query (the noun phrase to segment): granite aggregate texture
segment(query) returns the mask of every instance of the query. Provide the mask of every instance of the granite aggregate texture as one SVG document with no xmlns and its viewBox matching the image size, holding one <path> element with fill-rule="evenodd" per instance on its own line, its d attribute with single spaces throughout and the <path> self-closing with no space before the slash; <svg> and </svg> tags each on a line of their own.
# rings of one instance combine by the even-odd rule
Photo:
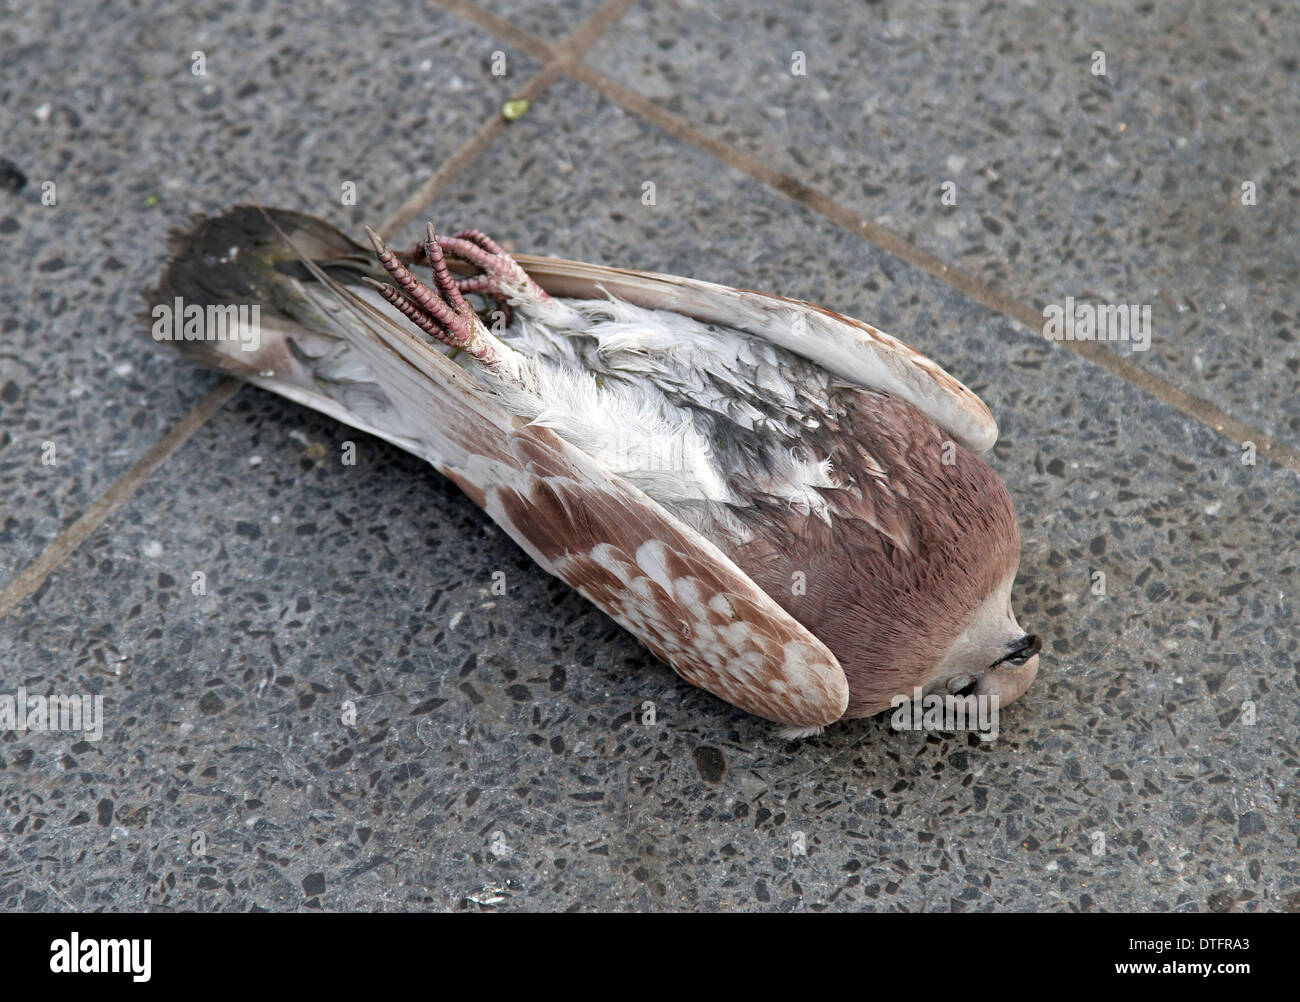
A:
<svg viewBox="0 0 1300 1002">
<path fill-rule="evenodd" d="M 1300 448 L 1297 346 L 1296 17 L 1282 5 L 828 3 L 800 16 L 781 3 L 322 3 L 304 18 L 285 5 L 240 0 L 192 5 L 37 6 L 0 13 L 0 123 L 8 140 L 0 154 L 0 401 L 0 588 L 18 597 L 0 621 L 0 690 L 103 695 L 104 736 L 0 731 L 0 910 L 1300 911 L 1300 619 L 1295 600 L 1300 511 L 1297 468 L 1262 458 L 1172 400 L 1103 369 L 818 209 L 808 189 L 1033 309 L 1065 299 L 1153 305 L 1151 349 L 1107 348 L 1291 448 Z M 443 231 L 476 226 L 514 250 L 679 274 L 813 301 L 889 330 L 954 373 L 991 406 L 1002 432 L 988 459 L 1012 492 L 1023 535 L 1015 602 L 1021 624 L 1045 638 L 1040 676 L 1001 717 L 998 737 L 893 731 L 886 716 L 841 724 L 800 743 L 685 682 L 580 596 L 543 572 L 452 484 L 409 454 L 250 386 L 213 408 L 147 476 L 129 472 L 220 380 L 153 346 L 139 312 L 167 254 L 167 233 L 190 215 L 249 200 L 314 213 L 352 233 L 394 219 L 393 245 L 415 240 L 428 217 Z M 546 65 L 527 113 L 494 132 L 411 219 L 398 210 Z M 24 576 L 112 486 L 131 487 L 27 590 Z M 548 62 L 593 17 L 605 18 L 587 50 Z M 748 156 L 800 182 L 783 190 L 745 170 Z M 629 91 L 690 129 L 637 113 Z"/>
</svg>

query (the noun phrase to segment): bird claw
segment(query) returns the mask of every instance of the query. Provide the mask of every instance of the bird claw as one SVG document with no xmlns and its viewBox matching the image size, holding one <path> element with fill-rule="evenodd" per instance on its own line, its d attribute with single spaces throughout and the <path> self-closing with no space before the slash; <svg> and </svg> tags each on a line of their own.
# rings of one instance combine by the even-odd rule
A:
<svg viewBox="0 0 1300 1002">
<path fill-rule="evenodd" d="M 496 302 L 501 312 L 503 326 L 509 327 L 513 318 L 513 311 L 508 299 L 494 283 L 479 277 L 475 277 L 455 279 L 457 288 L 462 294 L 479 294 L 492 299 Z"/>
<path fill-rule="evenodd" d="M 396 287 L 368 278 L 362 279 L 425 333 L 449 346 L 466 351 L 483 364 L 493 366 L 500 362 L 503 347 L 483 326 L 464 299 L 457 281 L 446 266 L 441 241 L 429 223 L 426 240 L 417 245 L 430 264 L 436 291 L 421 283 L 371 228 L 366 230 L 379 262 L 395 281 Z"/>
<path fill-rule="evenodd" d="M 549 295 L 531 279 L 513 257 L 488 236 L 475 229 L 461 230 L 449 237 L 435 236 L 430 227 L 428 239 L 418 242 L 407 255 L 413 259 L 421 256 L 432 262 L 435 251 L 439 257 L 447 255 L 476 267 L 480 273 L 470 277 L 453 279 L 458 294 L 478 294 L 495 300 L 504 311 L 504 323 L 508 326 L 512 319 L 511 301 L 537 305 L 550 299 Z"/>
</svg>

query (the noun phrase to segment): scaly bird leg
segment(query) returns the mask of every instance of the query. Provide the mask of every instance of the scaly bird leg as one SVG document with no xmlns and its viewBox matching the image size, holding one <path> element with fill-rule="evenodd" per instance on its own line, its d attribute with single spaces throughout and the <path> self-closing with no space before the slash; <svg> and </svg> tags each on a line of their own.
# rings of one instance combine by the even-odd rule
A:
<svg viewBox="0 0 1300 1002">
<path fill-rule="evenodd" d="M 452 239 L 465 239 L 477 245 L 489 254 L 504 257 L 510 257 L 500 245 L 479 230 L 473 229 L 465 229 L 452 234 Z"/>
<path fill-rule="evenodd" d="M 507 298 L 488 280 L 478 277 L 456 279 L 456 288 L 463 294 L 469 294 L 476 293 L 492 299 L 496 302 L 502 312 L 504 326 L 508 327 L 513 320 L 513 311 Z"/>
<path fill-rule="evenodd" d="M 437 254 L 445 252 L 480 269 L 481 275 L 455 279 L 456 289 L 463 294 L 478 294 L 494 300 L 504 313 L 504 325 L 509 326 L 513 316 L 510 300 L 540 304 L 550 298 L 522 269 L 500 245 L 479 230 L 467 229 L 459 231 L 449 238 L 435 237 L 430 229 L 429 238 L 416 243 L 403 257 L 410 260 L 425 259 L 432 262 L 431 245 L 437 244 Z"/>
<path fill-rule="evenodd" d="M 519 264 L 493 240 L 478 230 L 468 229 L 438 239 L 442 251 L 479 269 L 481 274 L 458 281 L 458 289 L 465 293 L 476 293 L 491 297 L 506 307 L 509 324 L 509 305 L 512 301 L 535 312 L 546 309 L 552 298 L 531 279 Z"/>
<path fill-rule="evenodd" d="M 506 326 L 512 322 L 512 304 L 521 308 L 533 319 L 558 327 L 565 327 L 581 321 L 572 308 L 553 298 L 530 277 L 512 256 L 488 236 L 475 229 L 464 229 L 448 237 L 432 237 L 416 244 L 405 257 L 413 261 L 422 257 L 432 261 L 431 244 L 437 244 L 437 252 L 468 263 L 480 271 L 474 276 L 454 279 L 457 290 L 463 294 L 478 294 L 496 301 L 503 310 Z"/>
<path fill-rule="evenodd" d="M 486 366 L 496 367 L 511 350 L 499 341 L 485 328 L 465 301 L 445 263 L 441 242 L 429 224 L 428 239 L 422 244 L 431 266 L 436 292 L 419 281 L 384 243 L 376 232 L 367 227 L 367 233 L 380 263 L 395 281 L 396 287 L 366 277 L 365 282 L 423 331 L 438 341 L 466 352 Z"/>
</svg>

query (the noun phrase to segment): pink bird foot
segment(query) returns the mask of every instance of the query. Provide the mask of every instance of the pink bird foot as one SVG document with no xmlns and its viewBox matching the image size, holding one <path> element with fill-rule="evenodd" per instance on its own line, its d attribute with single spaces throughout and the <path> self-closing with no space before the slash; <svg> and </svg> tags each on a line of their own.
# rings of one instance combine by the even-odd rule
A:
<svg viewBox="0 0 1300 1002">
<path fill-rule="evenodd" d="M 387 246 L 376 232 L 367 226 L 366 231 L 380 263 L 395 281 L 397 287 L 368 278 L 362 280 L 423 331 L 442 343 L 467 352 L 484 365 L 496 367 L 507 349 L 489 333 L 463 298 L 457 280 L 451 275 L 444 258 L 441 241 L 429 223 L 427 240 L 418 245 L 429 262 L 436 291 L 421 283 Z"/>
<path fill-rule="evenodd" d="M 478 294 L 495 300 L 504 312 L 507 327 L 512 319 L 511 301 L 539 308 L 551 298 L 500 245 L 480 231 L 473 229 L 461 230 L 449 237 L 434 236 L 431 229 L 429 238 L 416 244 L 408 254 L 413 259 L 422 256 L 432 261 L 432 245 L 436 244 L 439 254 L 450 256 L 478 268 L 480 273 L 470 277 L 453 279 L 460 294 Z"/>
</svg>

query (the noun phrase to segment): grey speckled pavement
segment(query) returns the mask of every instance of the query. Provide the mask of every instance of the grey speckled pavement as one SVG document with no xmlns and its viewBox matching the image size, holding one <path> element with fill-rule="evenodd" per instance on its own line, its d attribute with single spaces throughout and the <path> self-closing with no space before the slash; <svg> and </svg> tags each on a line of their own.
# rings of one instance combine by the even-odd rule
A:
<svg viewBox="0 0 1300 1002">
<path fill-rule="evenodd" d="M 1296 597 L 1300 509 L 1297 24 L 1289 4 L 1043 5 L 826 3 L 811 20 L 778 3 L 484 2 L 327 4 L 301 19 L 288 6 L 228 0 L 191 5 L 41 6 L 1 17 L 0 269 L 0 692 L 102 694 L 104 734 L 0 733 L 0 909 L 1300 910 L 1300 619 Z M 249 200 L 315 213 L 352 232 L 384 222 L 400 245 L 429 217 L 445 229 L 475 225 L 519 250 L 685 275 L 812 300 L 879 325 L 935 358 L 987 400 L 1003 431 L 990 459 L 1013 493 L 1024 533 L 1017 611 L 1046 641 L 1039 681 L 1002 716 L 1000 737 L 893 732 L 886 717 L 838 725 L 801 744 L 684 682 L 580 597 L 543 573 L 454 487 L 408 455 L 273 396 L 225 383 L 154 348 L 138 315 L 174 228 L 190 215 Z M 1033 319 L 1063 301 L 1151 305 L 1151 348 L 1050 342 Z M 532 106 L 508 124 L 499 108 L 520 95 Z"/>
</svg>

